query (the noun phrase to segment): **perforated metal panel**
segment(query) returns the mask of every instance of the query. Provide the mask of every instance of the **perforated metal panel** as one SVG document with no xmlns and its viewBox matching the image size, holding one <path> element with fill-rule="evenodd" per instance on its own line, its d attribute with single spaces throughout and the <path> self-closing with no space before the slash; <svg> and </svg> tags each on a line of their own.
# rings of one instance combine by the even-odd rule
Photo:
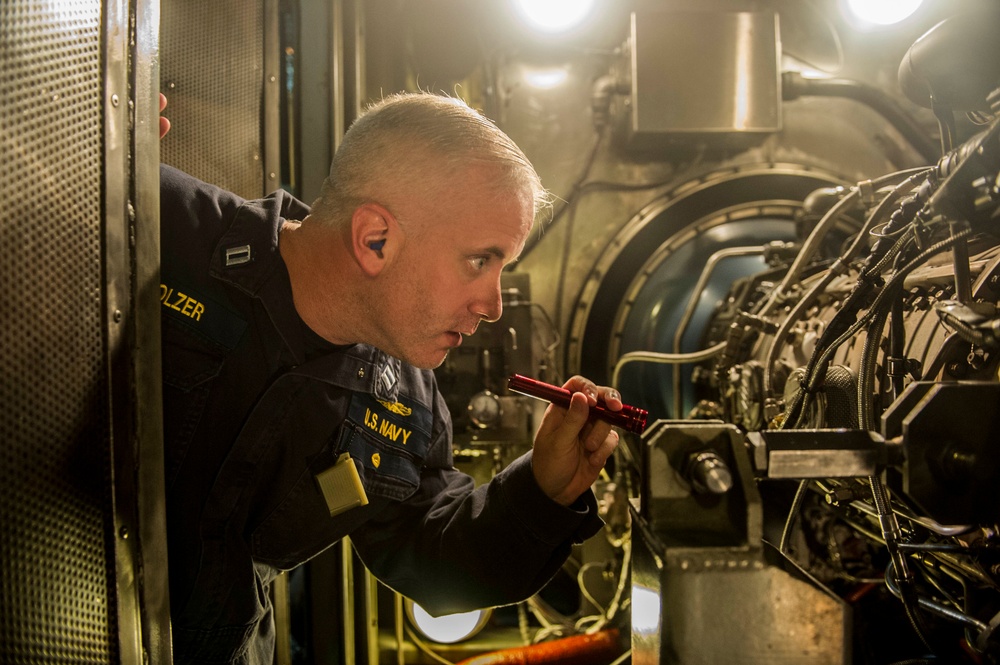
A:
<svg viewBox="0 0 1000 665">
<path fill-rule="evenodd" d="M 0 661 L 4 663 L 109 663 L 118 659 L 113 601 L 114 571 L 107 541 L 111 511 L 109 421 L 106 407 L 107 365 L 102 338 L 102 179 L 101 4 L 87 0 L 24 1 L 4 0 L 0 7 L 0 198 L 0 417 Z"/>
<path fill-rule="evenodd" d="M 264 193 L 264 151 L 261 138 L 264 68 L 264 0 L 211 0 L 164 0 L 161 4 L 161 79 L 164 93 L 168 96 L 168 109 L 164 114 L 172 121 L 172 128 L 161 144 L 161 160 L 201 179 L 248 198 L 255 198 Z"/>
</svg>

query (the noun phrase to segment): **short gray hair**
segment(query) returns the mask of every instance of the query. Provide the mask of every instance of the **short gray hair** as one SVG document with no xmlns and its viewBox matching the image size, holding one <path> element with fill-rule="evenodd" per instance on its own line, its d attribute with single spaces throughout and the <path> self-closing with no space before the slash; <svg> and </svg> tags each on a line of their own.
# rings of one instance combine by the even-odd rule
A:
<svg viewBox="0 0 1000 665">
<path fill-rule="evenodd" d="M 392 191 L 410 191 L 429 180 L 432 186 L 444 186 L 458 170 L 476 160 L 496 169 L 499 176 L 494 182 L 497 196 L 528 190 L 532 194 L 535 215 L 549 204 L 549 195 L 531 163 L 516 144 L 490 120 L 457 98 L 421 92 L 393 94 L 372 105 L 350 126 L 333 158 L 329 174 L 313 207 L 313 216 L 322 223 L 333 226 L 347 222 L 356 207 L 368 201 L 388 204 L 380 198 Z"/>
</svg>

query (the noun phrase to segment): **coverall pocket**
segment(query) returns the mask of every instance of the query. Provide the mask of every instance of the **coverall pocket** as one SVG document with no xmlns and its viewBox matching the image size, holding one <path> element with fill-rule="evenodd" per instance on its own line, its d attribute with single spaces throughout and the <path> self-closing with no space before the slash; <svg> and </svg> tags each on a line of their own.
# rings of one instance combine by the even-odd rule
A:
<svg viewBox="0 0 1000 665">
<path fill-rule="evenodd" d="M 171 414 L 170 418 L 164 420 L 164 439 L 167 485 L 171 485 L 187 451 L 204 411 L 212 382 L 220 373 L 224 359 L 222 353 L 213 349 L 178 345 L 174 337 L 177 333 L 165 325 L 163 329 L 163 342 L 165 350 L 170 344 L 169 363 L 163 363 L 163 405 L 165 414 Z"/>
<path fill-rule="evenodd" d="M 338 448 L 340 452 L 348 452 L 354 460 L 365 489 L 369 496 L 376 496 L 396 501 L 402 501 L 413 495 L 419 487 L 423 456 L 402 447 L 390 444 L 378 437 L 370 435 L 362 428 L 347 422 L 342 429 Z M 424 453 L 426 447 L 417 449 Z"/>
<path fill-rule="evenodd" d="M 346 422 L 330 437 L 320 452 L 308 458 L 294 482 L 284 491 L 280 501 L 253 528 L 251 535 L 251 548 L 256 561 L 264 562 L 281 570 L 291 569 L 316 555 L 361 525 L 389 501 L 383 493 L 374 488 L 365 488 L 369 504 L 355 507 L 332 516 L 316 476 L 337 464 L 340 453 L 345 452 L 341 442 L 350 441 L 356 431 Z M 359 475 L 364 475 L 361 465 L 357 464 Z"/>
</svg>

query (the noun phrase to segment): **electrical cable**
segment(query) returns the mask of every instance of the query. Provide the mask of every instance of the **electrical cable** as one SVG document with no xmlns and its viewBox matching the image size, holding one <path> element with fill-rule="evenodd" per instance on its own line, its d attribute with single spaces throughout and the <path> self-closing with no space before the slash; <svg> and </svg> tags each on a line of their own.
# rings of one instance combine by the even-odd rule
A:
<svg viewBox="0 0 1000 665">
<path fill-rule="evenodd" d="M 837 348 L 856 334 L 871 320 L 880 309 L 883 301 L 894 292 L 894 288 L 901 287 L 903 281 L 908 274 L 921 265 L 930 257 L 948 248 L 971 233 L 970 229 L 966 229 L 929 247 L 899 270 L 881 290 L 865 314 L 859 318 L 831 344 L 827 345 L 818 344 L 806 372 L 806 376 L 799 391 L 812 392 L 818 389 L 819 378 L 823 373 L 824 368 Z M 882 268 L 884 263 L 894 258 L 893 253 L 887 253 L 871 271 Z M 900 248 L 910 238 L 905 235 L 893 245 Z M 844 314 L 849 309 L 845 306 L 837 315 Z M 835 328 L 831 322 L 824 334 Z"/>
<path fill-rule="evenodd" d="M 938 616 L 956 621 L 980 631 L 986 631 L 990 628 L 985 623 L 974 618 L 963 612 L 948 607 L 924 597 L 918 597 L 917 601 L 920 607 L 925 609 Z M 896 580 L 894 568 L 891 563 L 886 573 L 886 586 L 894 596 L 901 599 L 901 591 Z"/>
<path fill-rule="evenodd" d="M 614 619 L 617 613 L 622 606 L 622 600 L 629 577 L 629 569 L 631 566 L 631 554 L 632 550 L 631 539 L 627 537 L 622 546 L 623 556 L 621 573 L 619 577 L 619 582 L 612 600 L 607 609 L 596 622 L 586 629 L 585 634 L 595 634 L 601 630 Z"/>
<path fill-rule="evenodd" d="M 868 312 L 876 312 L 866 340 L 859 373 L 858 391 L 859 425 L 862 429 L 875 429 L 874 417 L 872 413 L 873 405 L 869 396 L 873 392 L 874 369 L 881 340 L 881 331 L 889 314 L 889 309 L 881 306 L 883 300 L 896 297 L 901 293 L 905 277 L 931 257 L 963 240 L 971 234 L 971 230 L 966 228 L 926 249 L 896 272 L 885 285 Z"/>
<path fill-rule="evenodd" d="M 799 301 L 772 337 L 764 365 L 764 399 L 773 398 L 773 370 L 780 347 L 792 326 L 823 292 L 836 276 L 847 272 L 847 267 L 854 258 L 877 220 L 881 219 L 889 208 L 897 203 L 899 199 L 911 191 L 914 185 L 933 169 L 921 168 L 913 170 L 900 172 L 893 175 L 909 174 L 884 197 L 869 215 L 851 244 L 823 276 Z M 832 228 L 832 222 L 824 222 L 828 219 L 833 220 L 840 209 L 835 205 L 824 217 L 810 235 L 806 245 L 818 246 L 819 240 L 812 240 L 819 230 L 825 237 L 825 229 Z M 776 300 L 776 296 L 766 302 L 761 315 L 765 314 Z M 873 188 L 880 185 L 870 180 L 865 186 Z M 855 190 L 861 192 L 860 186 Z"/>
<path fill-rule="evenodd" d="M 841 213 L 852 205 L 860 195 L 860 188 L 856 188 L 827 212 L 812 231 L 781 282 L 772 292 L 760 314 L 765 316 L 785 294 L 791 290 L 792 285 L 798 283 L 802 272 L 822 245 L 827 233 L 835 227 Z M 876 191 L 886 186 L 894 186 L 900 184 L 900 179 L 905 180 L 911 176 L 927 173 L 929 169 L 926 166 L 892 173 L 870 181 L 870 187 Z"/>
<path fill-rule="evenodd" d="M 594 141 L 578 178 L 571 187 L 569 197 L 558 213 L 553 216 L 553 222 L 565 213 L 570 215 L 564 234 L 563 248 L 560 258 L 560 269 L 556 274 L 566 276 L 571 251 L 577 201 L 579 197 L 579 189 L 588 176 L 593 165 L 606 132 L 604 127 L 598 129 Z M 562 303 L 565 290 L 565 277 L 558 279 L 554 301 L 555 320 L 558 327 L 561 327 L 562 314 Z M 521 259 L 537 245 L 538 240 L 535 240 L 530 247 L 522 248 Z M 540 239 L 541 229 L 535 237 Z"/>
<path fill-rule="evenodd" d="M 603 613 L 606 609 L 597 601 L 589 591 L 585 582 L 584 576 L 588 571 L 603 564 L 596 561 L 593 561 L 581 566 L 577 574 L 577 582 L 580 589 L 581 593 L 585 600 L 595 607 L 599 613 Z"/>
<path fill-rule="evenodd" d="M 779 553 L 784 556 L 788 556 L 787 548 L 791 533 L 792 527 L 800 509 L 810 482 L 809 480 L 801 480 L 798 486 L 791 505 L 781 536 L 778 549 Z"/>
</svg>

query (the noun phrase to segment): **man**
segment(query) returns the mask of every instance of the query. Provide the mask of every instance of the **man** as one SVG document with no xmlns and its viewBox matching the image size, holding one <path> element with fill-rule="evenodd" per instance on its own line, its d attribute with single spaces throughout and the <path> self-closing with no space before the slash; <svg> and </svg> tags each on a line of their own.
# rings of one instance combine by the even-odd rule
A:
<svg viewBox="0 0 1000 665">
<path fill-rule="evenodd" d="M 267 590 L 275 575 L 303 563 L 348 534 L 362 559 L 379 579 L 433 612 L 444 613 L 515 602 L 535 593 L 563 563 L 571 548 L 601 527 L 590 487 L 618 443 L 618 435 L 603 421 L 588 422 L 588 411 L 599 396 L 615 411 L 622 405 L 616 393 L 576 376 L 564 385 L 575 393 L 568 409 L 549 407 L 541 421 L 532 450 L 482 488 L 451 466 L 451 421 L 431 370 L 483 320 L 494 321 L 501 315 L 500 276 L 522 249 L 545 193 L 529 162 L 509 138 L 485 118 L 457 100 L 426 94 L 396 95 L 377 104 L 353 124 L 333 160 L 330 175 L 311 211 L 285 192 L 249 202 L 164 166 L 161 173 L 163 359 L 169 554 L 175 660 L 179 663 L 272 663 L 274 630 Z"/>
</svg>

